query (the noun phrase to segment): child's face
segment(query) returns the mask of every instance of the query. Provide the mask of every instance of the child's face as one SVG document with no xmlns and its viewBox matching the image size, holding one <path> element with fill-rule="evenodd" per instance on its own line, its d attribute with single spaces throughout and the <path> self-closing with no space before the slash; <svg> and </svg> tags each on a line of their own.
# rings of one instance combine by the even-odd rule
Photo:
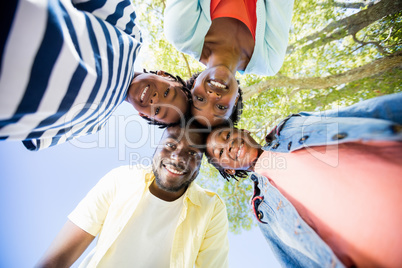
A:
<svg viewBox="0 0 402 268">
<path fill-rule="evenodd" d="M 182 88 L 182 84 L 176 81 L 171 77 L 160 70 L 157 75 L 150 73 L 143 73 L 135 77 L 131 83 L 127 95 L 127 101 L 132 104 L 135 109 L 142 115 L 159 122 L 169 124 L 179 122 L 182 117 L 187 111 L 189 105 L 188 99 Z"/>
<path fill-rule="evenodd" d="M 233 112 L 233 108 L 236 104 L 239 96 L 238 89 L 238 83 L 234 76 L 226 66 L 217 66 L 215 67 L 206 69 L 198 76 L 191 91 L 193 100 L 192 113 L 200 124 L 207 126 L 216 126 L 228 120 Z"/>
<path fill-rule="evenodd" d="M 213 161 L 224 169 L 244 170 L 248 170 L 257 159 L 259 155 L 260 145 L 251 137 L 249 132 L 245 130 L 241 130 L 234 128 L 227 128 L 222 128 L 212 131 L 207 138 L 207 146 L 206 153 L 210 158 Z"/>
</svg>

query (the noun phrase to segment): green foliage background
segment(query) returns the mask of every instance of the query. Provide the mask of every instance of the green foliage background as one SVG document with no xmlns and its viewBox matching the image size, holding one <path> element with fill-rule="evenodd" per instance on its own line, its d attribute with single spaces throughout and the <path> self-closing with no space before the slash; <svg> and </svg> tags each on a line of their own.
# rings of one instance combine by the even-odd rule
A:
<svg viewBox="0 0 402 268">
<path fill-rule="evenodd" d="M 263 81 L 280 77 L 289 77 L 299 79 L 314 77 L 324 77 L 339 74 L 401 51 L 402 43 L 402 14 L 400 10 L 377 21 L 357 32 L 355 36 L 349 35 L 343 36 L 352 25 L 343 28 L 339 27 L 340 37 L 327 43 L 330 33 L 323 31 L 325 27 L 368 8 L 369 1 L 359 9 L 342 7 L 333 0 L 295 0 L 289 44 L 293 48 L 286 56 L 283 66 L 275 77 L 265 77 L 253 75 L 238 76 L 242 89 Z M 347 83 L 319 89 L 300 89 L 284 85 L 280 87 L 267 89 L 245 101 L 242 118 L 238 126 L 250 130 L 256 139 L 262 142 L 266 134 L 283 118 L 292 113 L 323 110 L 350 105 L 365 99 L 402 91 L 402 64 L 387 71 Z M 138 20 L 142 28 L 144 40 L 143 53 L 147 56 L 143 67 L 153 70 L 164 70 L 187 79 L 194 72 L 202 71 L 204 67 L 197 61 L 177 51 L 165 40 L 163 32 L 163 12 L 166 1 L 156 0 L 148 0 L 140 3 L 136 3 Z M 204 157 L 201 175 L 197 180 L 202 186 L 218 192 L 227 205 L 231 231 L 237 233 L 251 228 L 254 223 L 248 202 L 253 192 L 251 181 L 247 178 L 237 181 L 226 182 L 213 167 L 207 164 Z M 312 46 L 306 46 L 312 42 L 304 39 L 317 32 L 320 39 Z M 347 3 L 352 1 L 342 1 Z"/>
</svg>

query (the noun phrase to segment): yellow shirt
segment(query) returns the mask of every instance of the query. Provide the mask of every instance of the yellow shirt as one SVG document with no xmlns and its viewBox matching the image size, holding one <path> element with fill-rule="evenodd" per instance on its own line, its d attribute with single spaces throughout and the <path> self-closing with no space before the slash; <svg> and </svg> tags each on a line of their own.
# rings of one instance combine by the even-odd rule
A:
<svg viewBox="0 0 402 268">
<path fill-rule="evenodd" d="M 99 182 L 86 196 L 69 216 L 70 221 L 93 236 L 99 235 L 97 245 L 79 267 L 96 267 L 99 262 L 116 239 L 134 212 L 142 197 L 154 179 L 154 175 L 149 167 L 145 168 L 138 166 L 123 166 L 113 170 L 103 177 Z M 228 267 L 228 253 L 229 247 L 227 234 L 228 230 L 228 222 L 226 208 L 223 202 L 217 194 L 204 189 L 193 182 L 188 188 L 184 195 L 183 203 L 184 203 L 174 237 L 171 254 L 170 263 L 170 268 L 199 267 Z"/>
</svg>

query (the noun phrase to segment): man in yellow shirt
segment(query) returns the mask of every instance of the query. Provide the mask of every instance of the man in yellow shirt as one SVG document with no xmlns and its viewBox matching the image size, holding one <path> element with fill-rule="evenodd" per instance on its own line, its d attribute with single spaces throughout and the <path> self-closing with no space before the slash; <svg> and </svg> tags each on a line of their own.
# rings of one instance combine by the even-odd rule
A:
<svg viewBox="0 0 402 268">
<path fill-rule="evenodd" d="M 93 250 L 84 260 L 79 267 L 152 267 L 222 267 L 228 267 L 228 223 L 226 207 L 217 194 L 203 189 L 193 182 L 199 172 L 206 136 L 191 127 L 182 128 L 176 126 L 167 128 L 153 157 L 152 168 L 140 166 L 125 166 L 117 168 L 108 173 L 87 195 L 70 215 L 69 219 L 39 263 L 38 267 L 69 267 L 78 259 L 95 237 L 99 235 L 97 244 Z"/>
</svg>

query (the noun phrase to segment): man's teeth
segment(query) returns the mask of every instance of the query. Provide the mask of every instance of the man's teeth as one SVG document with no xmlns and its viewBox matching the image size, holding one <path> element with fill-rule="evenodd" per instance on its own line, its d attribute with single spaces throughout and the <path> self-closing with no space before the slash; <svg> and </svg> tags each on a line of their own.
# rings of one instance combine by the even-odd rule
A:
<svg viewBox="0 0 402 268">
<path fill-rule="evenodd" d="M 223 84 L 216 81 L 211 80 L 210 82 L 213 86 L 224 89 L 226 88 L 226 85 Z"/>
<path fill-rule="evenodd" d="M 184 173 L 184 171 L 179 171 L 175 169 L 171 166 L 167 166 L 167 165 L 165 166 L 168 171 L 174 174 L 181 175 L 185 174 Z"/>
<path fill-rule="evenodd" d="M 244 144 L 242 143 L 239 148 L 239 149 L 237 153 L 237 158 L 239 158 L 242 148 Z"/>
<path fill-rule="evenodd" d="M 147 86 L 143 91 L 140 98 L 140 101 L 143 102 L 145 96 L 149 88 L 149 86 Z"/>
</svg>

